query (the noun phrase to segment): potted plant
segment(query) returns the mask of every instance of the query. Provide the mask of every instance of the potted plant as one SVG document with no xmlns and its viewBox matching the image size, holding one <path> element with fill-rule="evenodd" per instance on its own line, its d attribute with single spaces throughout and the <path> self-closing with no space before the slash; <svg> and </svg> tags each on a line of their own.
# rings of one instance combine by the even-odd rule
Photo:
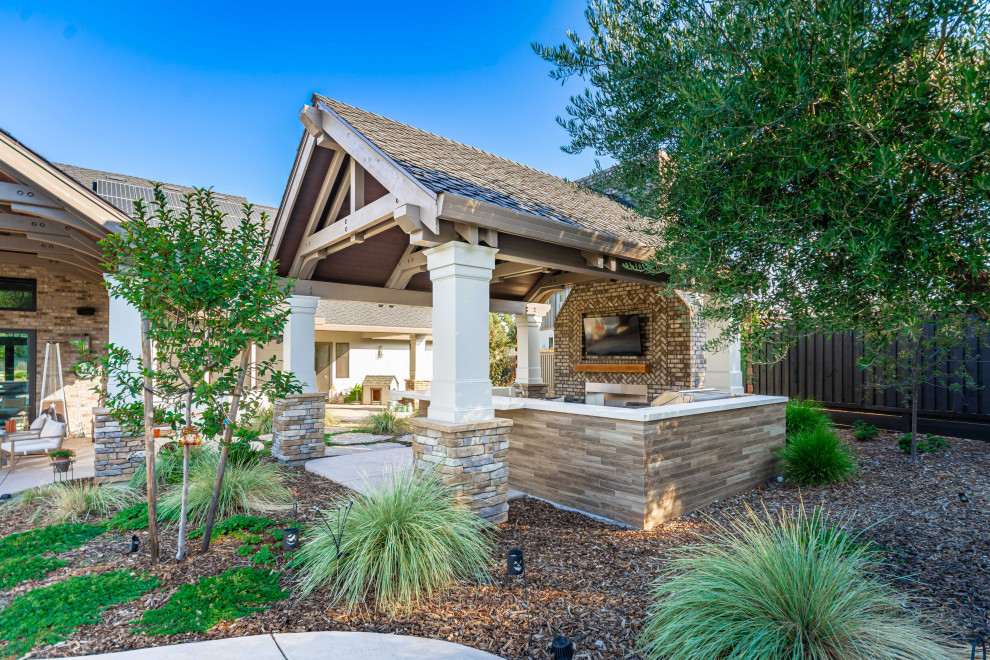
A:
<svg viewBox="0 0 990 660">
<path fill-rule="evenodd" d="M 72 459 L 75 455 L 74 451 L 70 449 L 56 449 L 50 450 L 47 453 L 57 471 L 62 472 L 67 472 Z"/>
</svg>

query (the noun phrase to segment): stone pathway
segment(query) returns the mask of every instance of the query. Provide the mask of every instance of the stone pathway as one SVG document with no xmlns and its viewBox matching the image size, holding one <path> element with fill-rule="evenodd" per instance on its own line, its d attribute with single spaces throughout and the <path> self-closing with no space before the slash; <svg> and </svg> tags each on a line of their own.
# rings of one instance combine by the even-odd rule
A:
<svg viewBox="0 0 990 660">
<path fill-rule="evenodd" d="M 414 637 L 373 633 L 330 631 L 320 632 L 274 634 L 213 640 L 89 656 L 84 656 L 91 659 L 136 660 L 195 660 L 208 657 L 212 660 L 240 660 L 248 656 L 253 660 L 306 660 L 314 658 L 330 658 L 370 660 L 404 660 L 428 658 L 438 660 L 504 660 L 499 657 L 485 652 L 444 641 Z"/>
<path fill-rule="evenodd" d="M 383 443 L 378 445 L 339 447 L 328 447 L 328 457 L 311 460 L 305 463 L 306 470 L 352 489 L 360 493 L 364 493 L 374 488 L 383 481 L 386 475 L 393 471 L 411 468 L 413 463 L 412 448 L 394 443 Z M 329 455 L 331 450 L 341 450 L 337 455 Z"/>
<path fill-rule="evenodd" d="M 391 435 L 377 435 L 369 433 L 357 432 L 347 432 L 345 433 L 340 433 L 329 436 L 328 441 L 335 445 L 353 445 L 382 442 L 393 439 Z"/>
</svg>

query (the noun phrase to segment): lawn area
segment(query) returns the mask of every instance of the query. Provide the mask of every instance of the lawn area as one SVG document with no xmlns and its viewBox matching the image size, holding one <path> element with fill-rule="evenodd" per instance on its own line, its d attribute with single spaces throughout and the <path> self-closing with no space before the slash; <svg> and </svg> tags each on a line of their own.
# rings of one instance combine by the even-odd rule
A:
<svg viewBox="0 0 990 660">
<path fill-rule="evenodd" d="M 845 484 L 802 488 L 775 481 L 649 531 L 623 529 L 528 498 L 511 502 L 508 522 L 498 527 L 495 542 L 500 557 L 522 537 L 527 571 L 521 580 L 507 577 L 503 560 L 496 561 L 488 583 L 461 583 L 405 612 L 391 614 L 336 606 L 326 588 L 293 600 L 292 614 L 286 626 L 282 589 L 287 589 L 287 558 L 279 543 L 280 515 L 266 514 L 278 524 L 270 525 L 258 517 L 230 521 L 208 555 L 198 555 L 196 542 L 188 560 L 178 564 L 169 557 L 175 546 L 174 525 L 164 532 L 162 564 L 152 567 L 145 553 L 127 554 L 131 533 L 146 540 L 146 531 L 102 531 L 78 526 L 34 538 L 11 535 L 44 526 L 31 520 L 31 507 L 0 509 L 1 547 L 47 559 L 18 572 L 16 584 L 0 587 L 0 617 L 26 594 L 38 594 L 77 577 L 125 574 L 141 581 L 119 593 L 108 588 L 91 607 L 67 622 L 60 641 L 38 637 L 34 657 L 62 657 L 275 631 L 344 630 L 387 632 L 437 638 L 465 644 L 509 658 L 540 657 L 555 632 L 568 635 L 585 658 L 637 658 L 633 652 L 649 600 L 652 581 L 667 562 L 670 551 L 712 531 L 707 518 L 724 521 L 740 516 L 744 506 L 775 511 L 781 507 L 825 505 L 834 518 L 845 518 L 881 556 L 881 569 L 901 591 L 917 596 L 911 606 L 943 631 L 960 639 L 990 635 L 990 561 L 986 555 L 990 542 L 990 446 L 984 442 L 950 439 L 951 447 L 925 454 L 918 467 L 908 465 L 893 433 L 864 442 L 853 441 L 851 431 L 842 431 L 859 460 L 860 477 Z M 299 468 L 278 466 L 295 477 L 291 487 L 301 509 L 324 503 L 343 489 Z M 85 582 L 58 589 L 91 588 Z M 0 640 L 0 659 L 7 655 Z"/>
</svg>

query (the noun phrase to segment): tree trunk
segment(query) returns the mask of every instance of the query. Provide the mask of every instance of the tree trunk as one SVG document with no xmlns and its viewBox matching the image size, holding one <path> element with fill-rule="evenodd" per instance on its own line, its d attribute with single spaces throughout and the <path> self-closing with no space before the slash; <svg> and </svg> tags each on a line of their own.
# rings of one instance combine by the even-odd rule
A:
<svg viewBox="0 0 990 660">
<path fill-rule="evenodd" d="M 918 440 L 917 424 L 918 414 L 918 389 L 916 385 L 912 390 L 911 407 L 911 456 L 910 461 L 915 465 L 918 461 L 918 452 L 917 454 Z"/>
<path fill-rule="evenodd" d="M 187 514 L 189 457 L 190 453 L 188 442 L 188 435 L 193 427 L 192 418 L 192 393 L 188 392 L 187 397 L 185 422 L 185 428 L 182 434 L 183 444 L 183 482 L 178 535 L 178 547 L 176 560 L 181 561 L 185 558 Z"/>
<path fill-rule="evenodd" d="M 228 422 L 224 430 L 223 439 L 217 475 L 206 519 L 201 547 L 202 552 L 208 551 L 211 542 L 212 532 L 215 520 L 218 503 L 229 453 L 229 445 L 232 439 L 233 430 L 237 417 L 240 399 L 242 395 L 245 378 L 250 358 L 250 345 L 242 353 L 238 377 L 227 418 Z"/>
<path fill-rule="evenodd" d="M 159 541 L 157 517 L 157 486 L 155 468 L 156 448 L 154 434 L 154 404 L 150 378 L 151 364 L 151 357 L 150 322 L 142 319 L 142 361 L 145 372 L 144 381 L 144 414 L 146 477 L 149 531 L 149 552 L 152 565 L 157 564 L 159 560 Z"/>
</svg>

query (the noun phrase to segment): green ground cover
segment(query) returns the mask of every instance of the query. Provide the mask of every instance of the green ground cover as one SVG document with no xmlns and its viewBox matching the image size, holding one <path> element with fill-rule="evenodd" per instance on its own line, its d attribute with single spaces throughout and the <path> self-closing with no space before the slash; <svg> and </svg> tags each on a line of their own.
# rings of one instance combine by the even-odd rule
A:
<svg viewBox="0 0 990 660">
<path fill-rule="evenodd" d="M 112 605 L 132 600 L 159 585 L 157 577 L 125 571 L 114 571 L 109 573 L 73 577 L 52 585 L 32 590 L 17 597 L 0 612 L 0 642 L 7 642 L 0 649 L 0 658 L 15 658 L 23 655 L 39 644 L 51 645 L 68 638 L 77 627 L 98 622 L 102 611 Z"/>
<path fill-rule="evenodd" d="M 33 557 L 12 557 L 0 560 L 0 589 L 8 589 L 23 581 L 42 578 L 49 572 L 66 565 L 66 561 L 39 556 Z"/>
</svg>

